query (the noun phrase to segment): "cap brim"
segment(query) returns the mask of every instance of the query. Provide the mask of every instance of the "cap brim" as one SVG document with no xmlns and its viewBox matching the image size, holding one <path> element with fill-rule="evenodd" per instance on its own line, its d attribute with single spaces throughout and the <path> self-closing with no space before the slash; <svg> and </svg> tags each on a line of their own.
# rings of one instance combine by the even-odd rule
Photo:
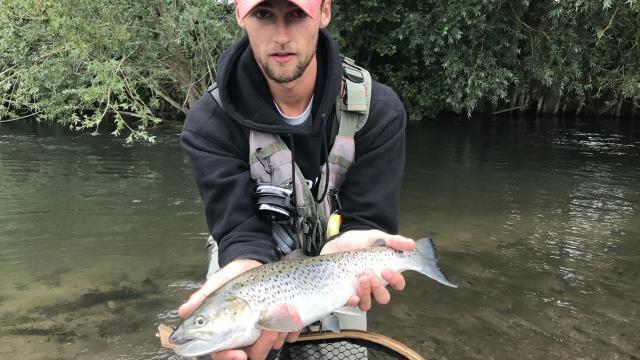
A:
<svg viewBox="0 0 640 360">
<path fill-rule="evenodd" d="M 304 11 L 310 18 L 315 18 L 320 11 L 320 6 L 323 0 L 289 0 L 289 2 L 293 3 Z M 239 17 L 243 19 L 257 6 L 266 0 L 236 0 L 235 2 Z"/>
</svg>

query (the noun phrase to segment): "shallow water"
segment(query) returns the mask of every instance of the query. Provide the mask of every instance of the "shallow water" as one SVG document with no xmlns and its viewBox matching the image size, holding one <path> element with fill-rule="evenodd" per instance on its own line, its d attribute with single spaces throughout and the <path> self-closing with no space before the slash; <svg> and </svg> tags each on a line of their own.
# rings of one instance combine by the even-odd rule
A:
<svg viewBox="0 0 640 360">
<path fill-rule="evenodd" d="M 414 237 L 432 236 L 438 246 L 442 267 L 461 288 L 449 289 L 410 273 L 406 291 L 393 295 L 391 305 L 376 307 L 370 314 L 370 328 L 406 343 L 429 359 L 545 358 L 640 359 L 640 183 L 640 122 L 593 121 L 582 123 L 552 119 L 504 119 L 446 120 L 409 126 L 407 165 L 402 196 L 401 233 Z M 176 307 L 197 287 L 205 274 L 203 247 L 206 230 L 199 199 L 187 161 L 178 147 L 178 127 L 158 132 L 158 145 L 126 145 L 110 136 L 70 135 L 60 128 L 25 125 L 0 126 L 0 302 L 0 358 L 59 359 L 166 359 L 171 355 L 160 348 L 154 334 L 157 323 L 177 323 Z"/>
</svg>

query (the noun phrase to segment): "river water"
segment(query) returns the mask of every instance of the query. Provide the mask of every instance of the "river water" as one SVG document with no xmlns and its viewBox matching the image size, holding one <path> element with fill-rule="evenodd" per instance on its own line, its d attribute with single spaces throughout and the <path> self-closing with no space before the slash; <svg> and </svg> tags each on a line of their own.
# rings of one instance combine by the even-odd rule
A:
<svg viewBox="0 0 640 360">
<path fill-rule="evenodd" d="M 392 303 L 370 311 L 370 329 L 403 341 L 429 359 L 640 359 L 640 125 L 639 121 L 502 119 L 447 119 L 408 126 L 407 164 L 401 204 L 401 233 L 415 238 L 433 236 L 445 273 L 461 287 L 451 290 L 413 273 L 407 276 L 407 290 L 392 294 Z M 202 281 L 205 272 L 203 248 L 206 231 L 201 204 L 188 164 L 179 147 L 179 126 L 158 131 L 157 145 L 127 145 L 111 136 L 68 133 L 59 127 L 14 124 L 0 129 L 0 359 L 167 359 L 172 355 L 160 348 L 155 334 L 158 323 L 178 323 L 176 309 Z"/>
</svg>

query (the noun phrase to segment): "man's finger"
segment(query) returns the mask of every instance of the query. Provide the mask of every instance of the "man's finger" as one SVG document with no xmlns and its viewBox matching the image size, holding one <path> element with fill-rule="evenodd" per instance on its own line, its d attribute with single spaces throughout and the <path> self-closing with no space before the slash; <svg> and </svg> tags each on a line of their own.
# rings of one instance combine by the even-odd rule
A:
<svg viewBox="0 0 640 360">
<path fill-rule="evenodd" d="M 240 350 L 222 350 L 224 351 L 216 352 L 211 354 L 211 358 L 214 360 L 247 360 L 248 358 L 247 354 L 244 351 Z"/>
<path fill-rule="evenodd" d="M 358 289 L 357 294 L 360 300 L 358 304 L 359 308 L 364 311 L 368 311 L 371 307 L 371 291 L 370 276 L 362 276 L 358 281 Z"/>
<path fill-rule="evenodd" d="M 356 295 L 354 295 L 350 297 L 345 306 L 357 306 L 360 301 L 360 298 Z"/>
<path fill-rule="evenodd" d="M 289 311 L 289 313 L 294 320 L 300 330 L 304 327 L 304 325 L 300 316 L 298 312 L 293 308 L 288 307 Z"/>
<path fill-rule="evenodd" d="M 189 300 L 180 306 L 178 310 L 178 313 L 181 318 L 185 318 L 190 314 L 205 300 L 207 296 L 200 290 L 194 293 L 190 296 Z"/>
<path fill-rule="evenodd" d="M 286 342 L 291 343 L 296 342 L 300 334 L 300 332 L 291 332 L 293 333 L 288 333 L 285 339 Z"/>
<path fill-rule="evenodd" d="M 377 276 L 371 276 L 371 291 L 376 300 L 380 304 L 387 304 L 390 300 L 390 296 L 389 291 L 385 287 Z"/>
<path fill-rule="evenodd" d="M 278 336 L 273 346 L 273 349 L 278 350 L 282 348 L 284 344 L 286 338 L 288 334 L 289 333 L 283 332 L 282 333 L 278 333 Z"/>
<path fill-rule="evenodd" d="M 273 347 L 278 338 L 278 333 L 273 331 L 262 331 L 262 333 L 256 341 L 248 350 L 247 354 L 250 359 L 265 359 L 268 354 Z"/>
<path fill-rule="evenodd" d="M 399 251 L 409 251 L 415 249 L 415 241 L 411 239 L 404 237 L 400 235 L 390 235 L 384 239 L 387 246 Z"/>
<path fill-rule="evenodd" d="M 394 289 L 399 291 L 403 290 L 406 285 L 405 280 L 401 273 L 387 269 L 384 269 L 381 274 L 383 279 L 388 282 L 390 286 Z"/>
</svg>

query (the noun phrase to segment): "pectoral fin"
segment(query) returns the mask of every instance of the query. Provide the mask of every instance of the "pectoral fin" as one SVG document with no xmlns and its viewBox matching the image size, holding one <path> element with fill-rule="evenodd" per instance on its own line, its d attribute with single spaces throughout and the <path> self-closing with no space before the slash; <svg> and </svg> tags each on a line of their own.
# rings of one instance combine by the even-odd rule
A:
<svg viewBox="0 0 640 360">
<path fill-rule="evenodd" d="M 303 327 L 302 322 L 297 312 L 292 308 L 284 304 L 273 307 L 258 323 L 258 325 L 261 329 L 282 332 L 295 332 L 300 331 Z"/>
</svg>

